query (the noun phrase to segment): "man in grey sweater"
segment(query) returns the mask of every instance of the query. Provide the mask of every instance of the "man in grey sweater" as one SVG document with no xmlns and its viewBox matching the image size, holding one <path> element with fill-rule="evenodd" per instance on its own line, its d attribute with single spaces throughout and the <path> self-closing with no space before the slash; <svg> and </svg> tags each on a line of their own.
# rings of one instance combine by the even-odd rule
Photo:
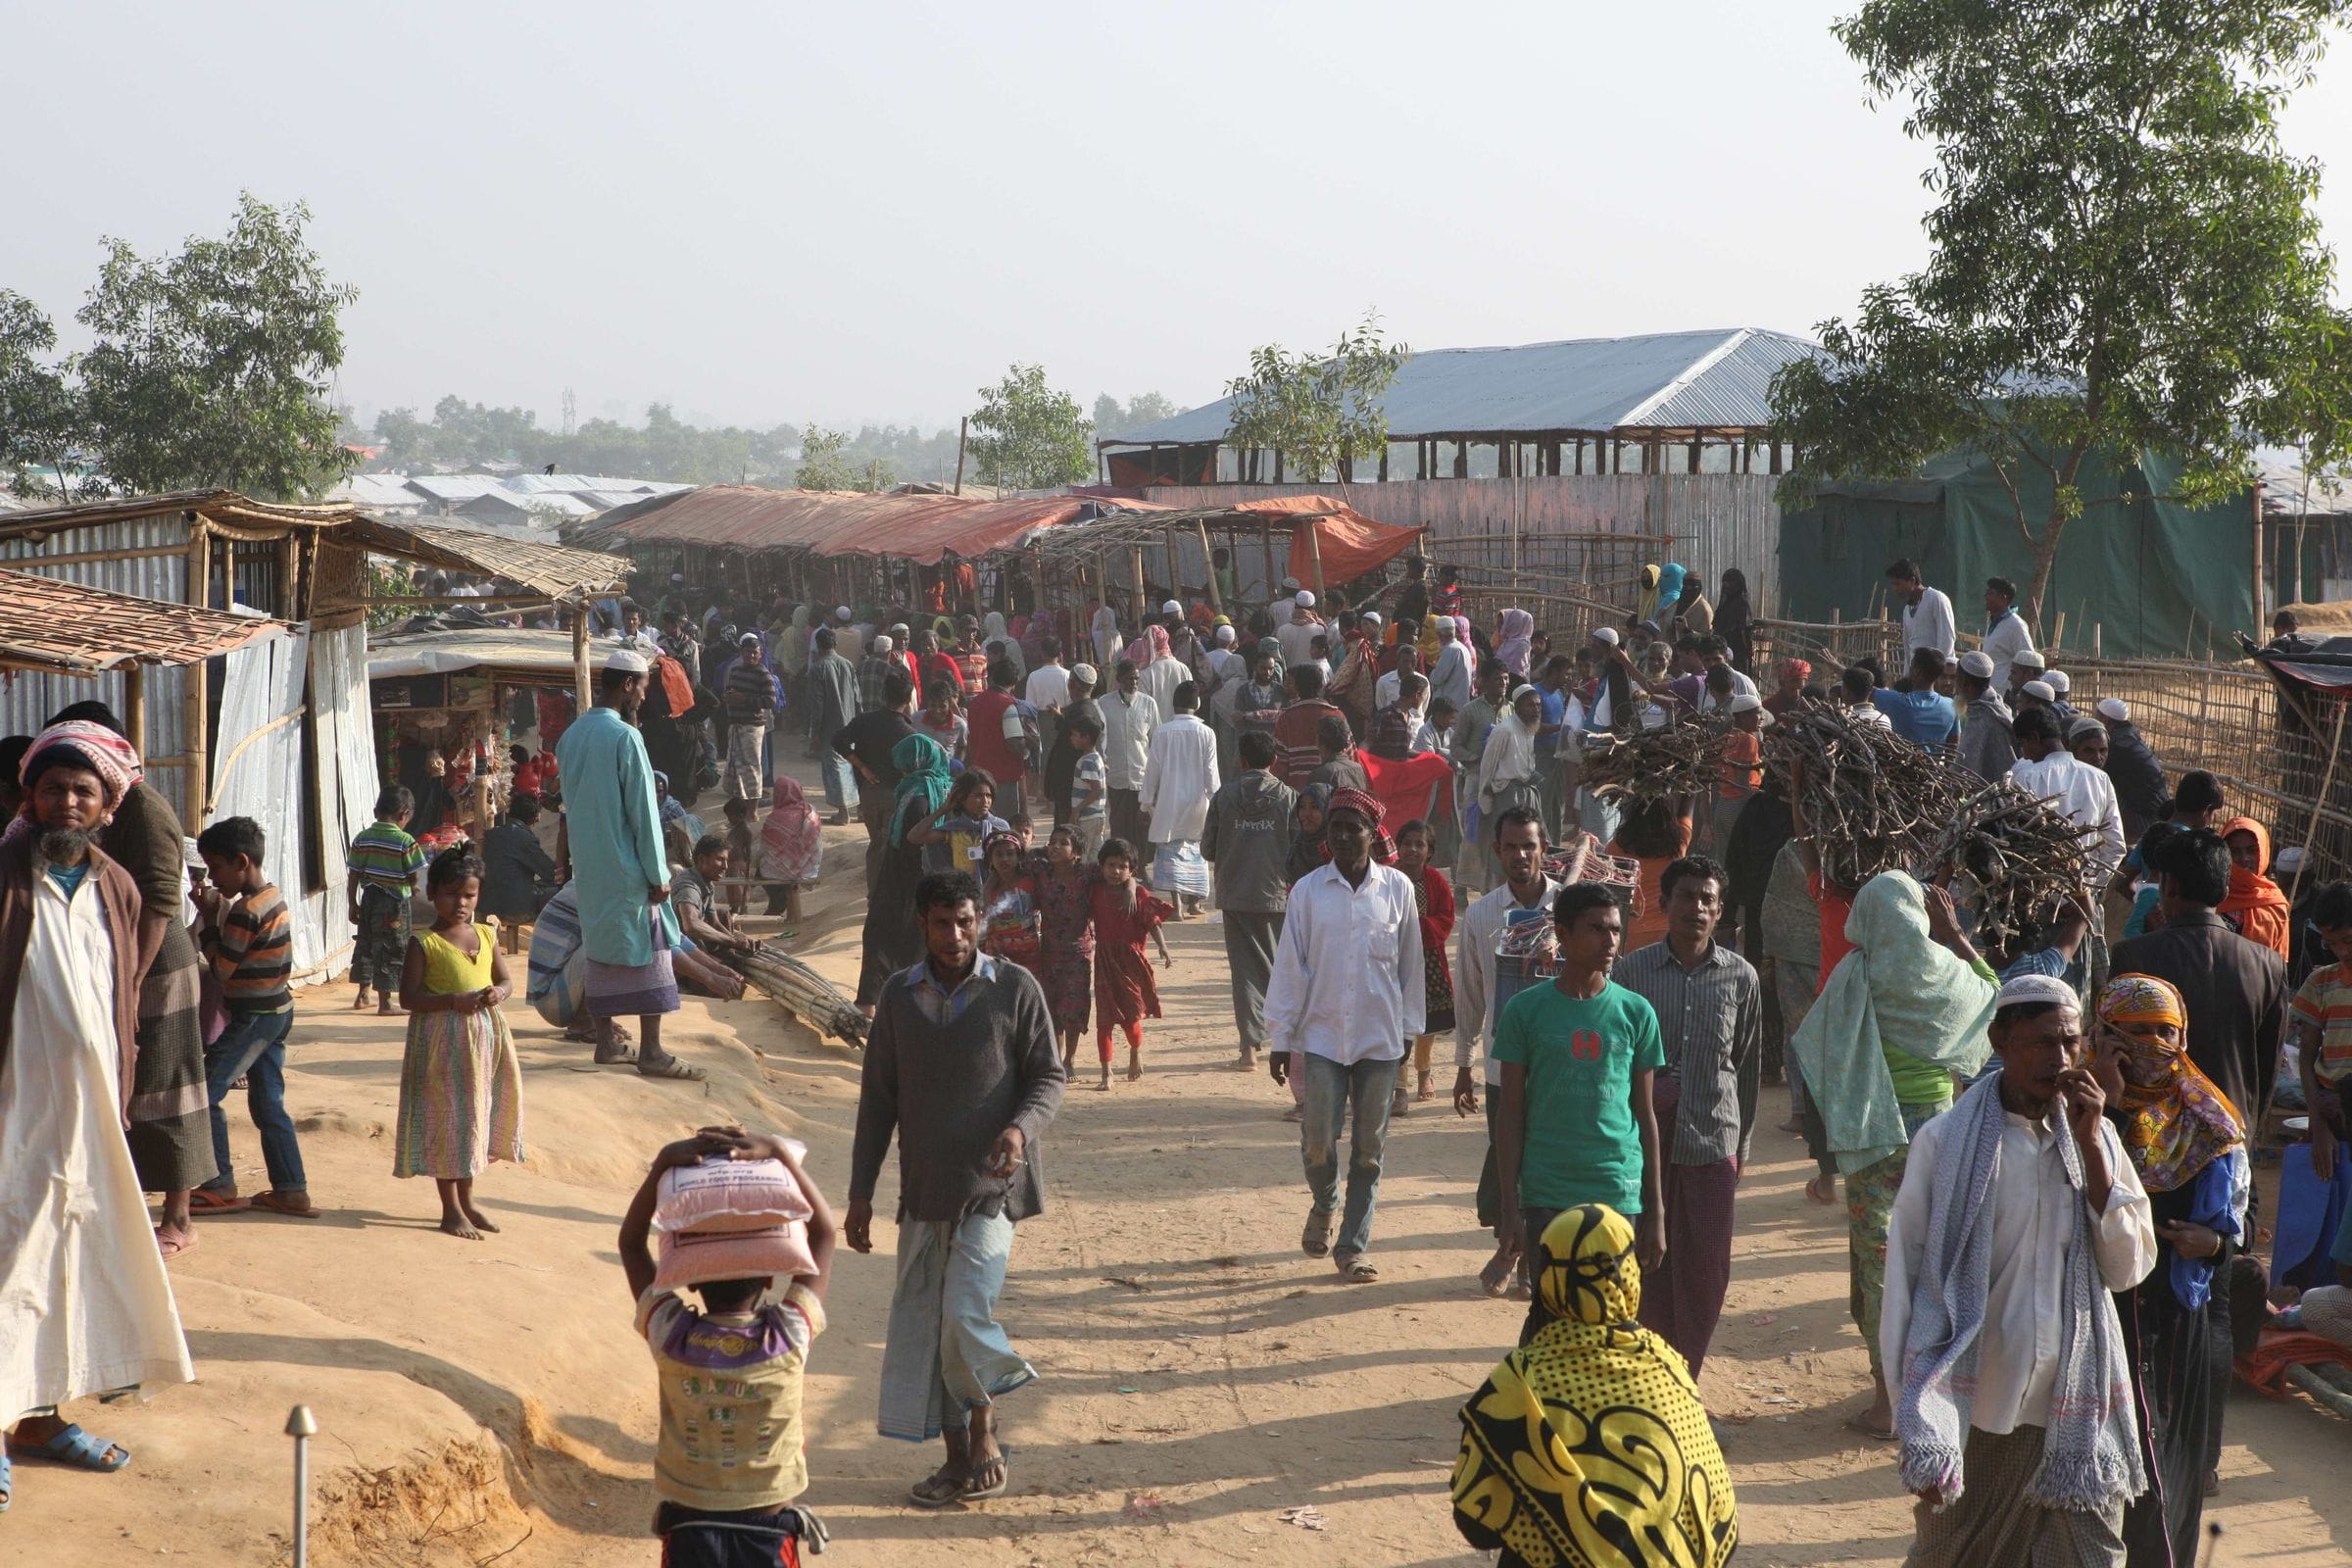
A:
<svg viewBox="0 0 2352 1568">
<path fill-rule="evenodd" d="M 1003 1494 L 1008 1486 L 994 1401 L 1036 1377 L 995 1319 L 1016 1223 L 1043 1209 L 1037 1143 L 1058 1107 L 1065 1084 L 1046 998 L 1028 970 L 979 953 L 980 891 L 968 872 L 925 876 L 913 896 L 927 950 L 925 960 L 883 983 L 864 1056 L 844 1239 L 858 1252 L 871 1252 L 872 1196 L 895 1132 L 901 1149 L 897 1276 L 886 1335 L 879 1421 L 881 1435 L 917 1443 L 944 1438 L 946 1462 L 909 1493 L 916 1504 L 933 1508 Z"/>
<path fill-rule="evenodd" d="M 1288 890 L 1286 868 L 1296 793 L 1270 773 L 1278 751 L 1271 734 L 1253 730 L 1239 737 L 1238 755 L 1245 771 L 1219 788 L 1210 801 L 1201 846 L 1202 856 L 1216 867 L 1214 902 L 1222 919 L 1240 1051 L 1238 1068 L 1251 1071 L 1266 1037 L 1263 1014 L 1265 991 L 1283 925 Z"/>
</svg>

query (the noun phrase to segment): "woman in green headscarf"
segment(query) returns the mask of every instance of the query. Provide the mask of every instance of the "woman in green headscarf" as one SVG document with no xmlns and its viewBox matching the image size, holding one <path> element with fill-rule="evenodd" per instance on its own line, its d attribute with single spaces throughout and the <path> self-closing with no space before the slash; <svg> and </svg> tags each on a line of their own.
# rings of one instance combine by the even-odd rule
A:
<svg viewBox="0 0 2352 1568">
<path fill-rule="evenodd" d="M 883 984 L 895 972 L 910 967 L 924 956 L 921 933 L 914 915 L 913 891 L 924 874 L 923 847 L 909 839 L 908 830 L 936 813 L 947 801 L 951 783 L 948 753 L 928 735 L 910 734 L 898 741 L 891 754 L 892 764 L 900 771 L 885 848 L 880 855 L 875 884 L 867 901 L 857 1004 L 871 1017 Z"/>
<path fill-rule="evenodd" d="M 1953 1103 L 1953 1073 L 1975 1076 L 1986 1057 L 1997 981 L 1961 929 L 1951 899 L 1941 887 L 1925 887 L 1904 872 L 1889 870 L 1863 884 L 1842 932 L 1853 948 L 1837 961 L 1804 1022 L 1788 1042 L 1811 1099 L 1805 1113 L 1808 1140 L 1818 1159 L 1832 1153 L 1845 1177 L 1849 1224 L 1849 1304 L 1868 1350 L 1876 1395 L 1871 1408 L 1846 1424 L 1873 1437 L 1891 1437 L 1892 1415 L 1879 1345 L 1887 1229 L 1913 1132 Z"/>
<path fill-rule="evenodd" d="M 1455 1527 L 1471 1546 L 1499 1552 L 1503 1568 L 1722 1568 L 1738 1545 L 1737 1507 L 1731 1478 L 1683 1357 L 1637 1321 L 1641 1290 L 1633 1225 L 1612 1207 L 1593 1203 L 1561 1211 L 1543 1232 L 1536 1273 L 1538 1304 L 1545 1319 L 1523 1348 L 1504 1358 L 1460 1412 L 1463 1436 L 1451 1484 Z"/>
</svg>

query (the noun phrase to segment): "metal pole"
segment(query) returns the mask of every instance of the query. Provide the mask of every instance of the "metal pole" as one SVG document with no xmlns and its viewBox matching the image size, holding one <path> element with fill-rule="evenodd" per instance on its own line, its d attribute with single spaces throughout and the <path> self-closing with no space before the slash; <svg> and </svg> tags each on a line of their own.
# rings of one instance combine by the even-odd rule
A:
<svg viewBox="0 0 2352 1568">
<path fill-rule="evenodd" d="M 294 1440 L 294 1505 L 292 1560 L 293 1568 L 308 1568 L 308 1491 L 309 1475 L 308 1445 L 318 1429 L 314 1417 L 306 1405 L 295 1405 L 291 1410 L 284 1432 Z"/>
</svg>

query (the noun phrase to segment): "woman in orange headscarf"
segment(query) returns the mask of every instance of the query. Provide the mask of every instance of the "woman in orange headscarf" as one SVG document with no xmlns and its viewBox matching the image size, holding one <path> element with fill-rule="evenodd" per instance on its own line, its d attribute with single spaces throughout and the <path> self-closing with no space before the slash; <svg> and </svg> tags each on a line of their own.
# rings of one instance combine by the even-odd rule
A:
<svg viewBox="0 0 2352 1568">
<path fill-rule="evenodd" d="M 2250 817 L 2238 816 L 2224 824 L 2222 835 L 2230 850 L 2232 867 L 2228 896 L 2217 910 L 2247 938 L 2274 950 L 2283 958 L 2288 957 L 2291 928 L 2289 900 L 2267 873 L 2272 858 L 2270 838 L 2265 827 Z"/>
</svg>

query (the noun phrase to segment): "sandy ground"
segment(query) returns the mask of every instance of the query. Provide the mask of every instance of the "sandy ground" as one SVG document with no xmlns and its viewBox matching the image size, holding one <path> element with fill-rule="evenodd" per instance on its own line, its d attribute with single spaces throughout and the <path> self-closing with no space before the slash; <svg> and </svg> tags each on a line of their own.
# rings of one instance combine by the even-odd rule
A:
<svg viewBox="0 0 2352 1568">
<path fill-rule="evenodd" d="M 651 1386 L 613 1247 L 617 1219 L 651 1151 L 704 1121 L 734 1117 L 807 1138 L 813 1171 L 841 1201 L 857 1096 L 857 1058 L 759 1002 L 688 1004 L 670 1039 L 712 1082 L 674 1086 L 593 1066 L 519 1004 L 510 1010 L 525 1064 L 527 1166 L 489 1172 L 477 1194 L 504 1233 L 474 1244 L 439 1235 L 431 1184 L 388 1175 L 402 1023 L 348 1012 L 348 986 L 304 996 L 288 1081 L 322 1219 L 239 1216 L 205 1223 L 199 1249 L 172 1268 L 200 1380 L 137 1406 L 74 1405 L 68 1413 L 135 1451 L 133 1466 L 108 1478 L 21 1463 L 14 1510 L 0 1521 L 0 1563 L 262 1565 L 288 1560 L 292 1460 L 284 1417 L 298 1400 L 318 1415 L 315 1559 L 333 1564 L 603 1568 L 651 1563 Z M 876 1437 L 873 1403 L 892 1269 L 886 1223 L 871 1257 L 841 1254 L 810 1380 L 810 1504 L 829 1520 L 836 1564 L 1469 1564 L 1445 1500 L 1460 1403 L 1514 1337 L 1522 1306 L 1481 1298 L 1470 1277 L 1489 1250 L 1470 1213 L 1485 1131 L 1439 1102 L 1416 1106 L 1391 1136 L 1374 1253 L 1381 1281 L 1350 1288 L 1296 1249 L 1306 1202 L 1285 1096 L 1262 1075 L 1230 1072 L 1231 1023 L 1219 928 L 1197 920 L 1172 928 L 1167 1021 L 1152 1029 L 1144 1083 L 1074 1091 L 1043 1147 L 1049 1211 L 1022 1226 L 1003 1316 L 1042 1379 L 1005 1402 L 1012 1494 L 938 1516 L 902 1501 L 935 1454 Z M 1911 1529 L 1886 1449 L 1845 1431 L 1867 1376 L 1847 1313 L 1842 1212 L 1808 1203 L 1797 1141 L 1766 1130 L 1744 1189 L 1732 1298 L 1703 1378 L 1740 1492 L 1743 1564 L 1899 1563 Z M 2275 1404 L 2240 1391 L 2230 1411 L 2219 1562 L 2295 1568 L 2352 1561 L 2351 1430 L 2305 1401 Z M 831 830 L 827 877 L 800 929 L 814 960 L 845 982 L 856 966 L 861 830 Z M 240 1179 L 262 1186 L 251 1127 L 232 1114 Z M 1300 1503 L 1321 1509 L 1329 1528 L 1306 1533 L 1278 1519 Z"/>
</svg>

